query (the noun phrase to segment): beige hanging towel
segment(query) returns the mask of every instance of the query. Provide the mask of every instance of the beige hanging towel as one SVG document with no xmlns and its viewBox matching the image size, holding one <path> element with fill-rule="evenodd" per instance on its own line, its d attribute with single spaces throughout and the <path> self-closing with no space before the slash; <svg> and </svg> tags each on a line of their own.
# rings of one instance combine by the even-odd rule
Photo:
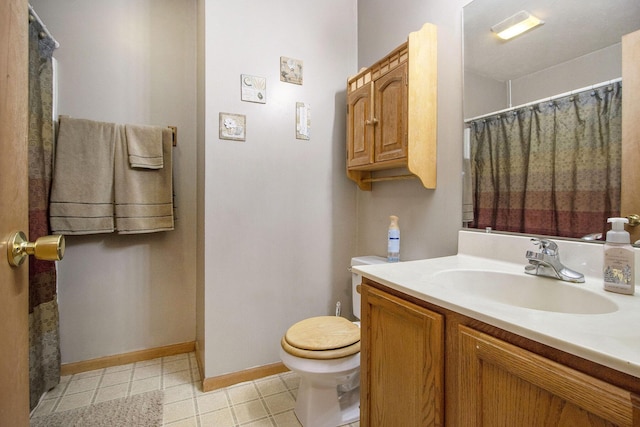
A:
<svg viewBox="0 0 640 427">
<path fill-rule="evenodd" d="M 162 147 L 163 165 L 162 169 L 135 168 L 130 165 L 126 129 L 126 125 L 119 125 L 116 138 L 114 177 L 115 211 L 115 225 L 117 233 L 123 234 L 147 233 L 174 230 L 172 174 L 172 132 L 170 128 L 162 127 L 156 128 L 162 131 Z"/>
<path fill-rule="evenodd" d="M 131 167 L 136 168 L 159 169 L 163 168 L 163 135 L 164 129 L 157 126 L 131 125 L 125 125 L 125 132 L 127 144 L 129 162 Z"/>
<path fill-rule="evenodd" d="M 116 124 L 64 117 L 60 117 L 55 162 L 50 200 L 50 224 L 52 233 L 70 235 L 109 233 L 114 232 L 113 181 L 113 173 Z"/>
</svg>

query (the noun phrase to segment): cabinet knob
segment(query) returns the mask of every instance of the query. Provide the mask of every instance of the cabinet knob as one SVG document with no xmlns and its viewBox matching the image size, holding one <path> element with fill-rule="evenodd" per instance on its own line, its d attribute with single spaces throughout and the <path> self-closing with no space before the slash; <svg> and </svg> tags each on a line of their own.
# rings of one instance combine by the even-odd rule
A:
<svg viewBox="0 0 640 427">
<path fill-rule="evenodd" d="M 378 119 L 374 118 L 371 120 L 366 120 L 365 123 L 367 125 L 376 125 L 378 123 Z"/>
</svg>

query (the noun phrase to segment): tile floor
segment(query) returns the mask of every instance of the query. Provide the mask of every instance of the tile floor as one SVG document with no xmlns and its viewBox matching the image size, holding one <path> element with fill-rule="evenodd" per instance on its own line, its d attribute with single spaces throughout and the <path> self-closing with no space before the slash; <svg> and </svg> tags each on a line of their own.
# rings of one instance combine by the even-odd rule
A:
<svg viewBox="0 0 640 427">
<path fill-rule="evenodd" d="M 228 427 L 243 426 L 296 427 L 300 426 L 293 411 L 299 380 L 296 374 L 289 372 L 231 386 L 203 394 L 194 352 L 108 368 L 62 377 L 59 385 L 47 393 L 33 412 L 32 417 L 76 408 L 108 400 L 160 389 L 165 391 L 163 425 L 174 427 Z M 349 427 L 358 427 L 360 423 L 354 423 Z"/>
</svg>

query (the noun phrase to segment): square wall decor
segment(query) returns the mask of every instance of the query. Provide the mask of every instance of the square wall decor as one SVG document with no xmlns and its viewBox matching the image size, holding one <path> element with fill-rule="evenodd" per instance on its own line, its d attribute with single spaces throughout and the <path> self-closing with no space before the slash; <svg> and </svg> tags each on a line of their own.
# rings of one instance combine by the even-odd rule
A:
<svg viewBox="0 0 640 427">
<path fill-rule="evenodd" d="M 295 84 L 302 85 L 303 81 L 303 61 L 295 59 L 286 57 L 280 57 L 280 79 L 281 81 Z"/>
<path fill-rule="evenodd" d="M 227 113 L 219 113 L 219 138 L 222 139 L 242 141 L 245 141 L 246 129 L 246 116 L 244 115 Z"/>
<path fill-rule="evenodd" d="M 267 78 L 243 74 L 241 76 L 241 101 L 260 103 L 266 103 L 266 79 Z"/>
</svg>

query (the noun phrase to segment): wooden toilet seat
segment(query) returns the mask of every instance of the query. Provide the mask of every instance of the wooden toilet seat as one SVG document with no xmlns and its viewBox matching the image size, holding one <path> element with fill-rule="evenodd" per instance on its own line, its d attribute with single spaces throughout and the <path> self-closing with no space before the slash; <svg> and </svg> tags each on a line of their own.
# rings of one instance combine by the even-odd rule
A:
<svg viewBox="0 0 640 427">
<path fill-rule="evenodd" d="M 344 318 L 336 316 L 320 316 L 305 319 L 291 326 L 281 341 L 282 348 L 290 354 L 303 358 L 325 360 L 350 356 L 360 351 L 360 328 L 355 324 Z"/>
</svg>

